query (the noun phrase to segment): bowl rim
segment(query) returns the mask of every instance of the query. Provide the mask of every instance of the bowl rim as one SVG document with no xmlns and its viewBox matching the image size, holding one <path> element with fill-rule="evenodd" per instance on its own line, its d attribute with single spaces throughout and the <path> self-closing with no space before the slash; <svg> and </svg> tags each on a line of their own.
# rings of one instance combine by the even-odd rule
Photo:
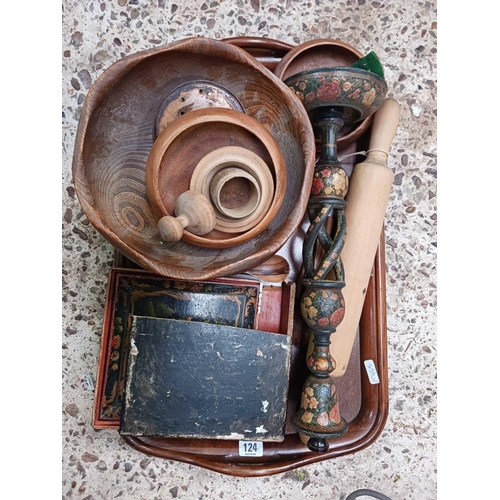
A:
<svg viewBox="0 0 500 500">
<path fill-rule="evenodd" d="M 369 75 L 373 79 L 379 82 L 382 86 L 387 88 L 387 84 L 386 80 L 379 75 L 370 71 L 360 68 L 355 68 L 343 66 L 322 66 L 324 67 L 311 68 L 311 69 L 302 71 L 291 76 L 284 80 L 284 83 L 288 85 L 290 81 L 291 82 L 306 76 L 314 75 L 316 73 L 345 73 L 347 72 L 361 76 L 365 75 Z"/>
<path fill-rule="evenodd" d="M 348 50 L 360 59 L 363 57 L 363 53 L 348 43 L 338 39 L 321 38 L 323 39 L 315 39 L 304 42 L 294 47 L 286 54 L 283 57 L 274 70 L 275 75 L 281 80 L 286 70 L 290 65 L 292 61 L 305 52 L 323 46 L 329 46 L 340 47 Z"/>
<path fill-rule="evenodd" d="M 347 74 L 354 77 L 364 80 L 369 80 L 373 85 L 373 87 L 377 87 L 384 98 L 388 90 L 388 86 L 386 80 L 379 75 L 370 71 L 360 68 L 356 68 L 341 66 L 333 66 L 329 67 L 323 67 L 313 68 L 294 74 L 283 81 L 291 88 L 299 83 L 301 79 L 312 77 L 317 74 L 320 76 L 336 77 L 341 78 Z M 343 99 L 335 103 L 325 102 L 320 105 L 311 103 L 303 102 L 305 109 L 310 112 L 319 107 L 348 107 L 354 109 L 359 113 L 356 119 L 351 122 L 352 124 L 361 123 L 375 113 L 373 107 L 364 105 L 357 100 L 346 99 L 343 95 Z M 303 95 L 305 93 L 299 92 Z"/>
</svg>

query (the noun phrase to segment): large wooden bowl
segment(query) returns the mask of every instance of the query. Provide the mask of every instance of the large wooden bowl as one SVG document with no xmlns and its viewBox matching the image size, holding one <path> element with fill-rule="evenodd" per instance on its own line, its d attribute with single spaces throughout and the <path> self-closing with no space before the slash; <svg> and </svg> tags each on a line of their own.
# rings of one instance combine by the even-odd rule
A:
<svg viewBox="0 0 500 500">
<path fill-rule="evenodd" d="M 279 250 L 293 234 L 301 222 L 307 206 L 312 180 L 315 155 L 314 133 L 304 107 L 279 78 L 241 48 L 227 43 L 205 38 L 189 38 L 166 46 L 137 53 L 117 61 L 100 76 L 89 91 L 83 107 L 76 138 L 73 161 L 73 175 L 76 191 L 83 210 L 90 222 L 120 252 L 140 266 L 167 277 L 196 280 L 229 275 L 245 271 L 261 263 Z M 155 138 L 155 120 L 166 95 L 181 83 L 190 79 L 212 81 L 226 87 L 242 104 L 245 112 L 267 128 L 281 149 L 286 164 L 286 193 L 280 208 L 267 228 L 249 241 L 227 249 L 210 249 L 194 246 L 184 241 L 168 244 L 161 242 L 157 227 L 158 216 L 153 212 L 146 194 L 145 169 L 147 159 Z"/>
</svg>

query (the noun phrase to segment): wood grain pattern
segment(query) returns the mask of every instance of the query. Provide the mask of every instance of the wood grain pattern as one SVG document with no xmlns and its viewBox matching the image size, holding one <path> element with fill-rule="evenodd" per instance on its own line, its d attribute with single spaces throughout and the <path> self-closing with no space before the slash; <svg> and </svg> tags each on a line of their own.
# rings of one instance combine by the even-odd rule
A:
<svg viewBox="0 0 500 500">
<path fill-rule="evenodd" d="M 216 216 L 212 205 L 206 197 L 194 191 L 189 190 L 182 193 L 177 199 L 174 205 L 173 215 L 167 215 L 161 218 L 158 223 L 158 228 L 161 238 L 166 242 L 171 242 L 178 241 L 183 237 L 184 228 L 191 233 L 199 235 L 203 235 L 208 233 L 214 229 L 216 222 Z"/>
<path fill-rule="evenodd" d="M 115 248 L 140 266 L 165 276 L 181 279 L 204 279 L 232 274 L 249 269 L 262 262 L 279 250 L 299 225 L 305 212 L 311 186 L 315 152 L 314 132 L 301 103 L 275 75 L 242 49 L 231 44 L 204 38 L 190 38 L 162 47 L 148 50 L 125 57 L 112 65 L 98 78 L 90 90 L 84 103 L 76 137 L 73 161 L 73 176 L 76 192 L 83 210 L 91 223 Z M 154 141 L 154 120 L 166 94 L 187 78 L 215 81 L 228 88 L 241 102 L 247 114 L 267 128 L 278 144 L 284 156 L 287 173 L 287 194 L 277 214 L 266 230 L 248 242 L 224 250 L 200 248 L 182 241 L 167 245 L 162 243 L 157 230 L 157 219 L 147 199 L 145 180 L 145 168 L 148 155 Z"/>
<path fill-rule="evenodd" d="M 280 283 L 286 280 L 290 272 L 290 267 L 288 262 L 283 256 L 275 255 L 269 259 L 249 271 L 250 275 L 255 276 L 264 281 Z"/>
</svg>

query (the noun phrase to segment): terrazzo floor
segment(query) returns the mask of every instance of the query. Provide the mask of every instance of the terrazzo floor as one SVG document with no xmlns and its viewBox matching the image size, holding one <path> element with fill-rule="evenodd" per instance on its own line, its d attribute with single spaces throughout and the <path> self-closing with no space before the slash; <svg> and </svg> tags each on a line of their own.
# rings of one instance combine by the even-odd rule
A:
<svg viewBox="0 0 500 500">
<path fill-rule="evenodd" d="M 341 500 L 358 488 L 373 488 L 396 500 L 432 500 L 437 497 L 436 416 L 437 405 L 436 330 L 437 187 L 436 92 L 437 12 L 436 1 L 374 1 L 366 0 L 333 2 L 288 0 L 279 2 L 253 0 L 249 1 L 93 0 L 63 0 L 62 41 L 62 125 L 63 149 L 62 196 L 63 329 L 62 334 L 62 498 L 67 499 L 96 500 L 125 499 L 303 499 L 322 498 Z M 125 55 L 192 36 L 203 36 L 219 39 L 236 36 L 268 37 L 295 44 L 318 38 L 339 38 L 366 53 L 373 49 L 383 62 L 390 95 L 401 103 L 401 121 L 388 159 L 395 176 L 386 218 L 387 315 L 390 407 L 387 423 L 379 438 L 369 447 L 354 454 L 309 465 L 296 470 L 261 478 L 232 477 L 180 462 L 151 457 L 133 450 L 112 430 L 94 430 L 92 426 L 93 399 L 108 273 L 113 262 L 113 248 L 93 227 L 82 212 L 76 196 L 71 171 L 74 141 L 83 101 L 91 85 L 107 67 Z"/>
</svg>

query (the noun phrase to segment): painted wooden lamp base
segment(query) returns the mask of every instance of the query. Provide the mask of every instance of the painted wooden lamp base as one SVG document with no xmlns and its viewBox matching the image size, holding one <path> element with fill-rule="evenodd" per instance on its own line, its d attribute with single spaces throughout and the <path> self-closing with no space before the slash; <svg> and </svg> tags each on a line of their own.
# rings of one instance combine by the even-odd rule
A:
<svg viewBox="0 0 500 500">
<path fill-rule="evenodd" d="M 347 423 L 341 418 L 334 379 L 330 375 L 337 365 L 330 353 L 330 338 L 344 318 L 345 306 L 342 290 L 345 286 L 343 265 L 341 255 L 346 237 L 345 197 L 348 191 L 348 178 L 337 157 L 337 142 L 339 132 L 345 123 L 355 123 L 374 113 L 380 106 L 387 90 L 384 79 L 368 71 L 343 67 L 333 67 L 305 70 L 285 79 L 285 83 L 302 101 L 313 123 L 321 132 L 321 153 L 315 168 L 311 194 L 308 205 L 308 212 L 311 223 L 304 240 L 303 255 L 304 268 L 303 293 L 301 305 L 302 316 L 314 339 L 313 351 L 307 358 L 307 365 L 311 373 L 303 386 L 300 408 L 292 419 L 292 425 L 303 436 L 310 436 L 306 446 L 312 451 L 324 453 L 329 449 L 328 439 L 341 436 L 347 432 Z M 318 244 L 323 248 L 324 254 L 319 263 L 314 262 Z M 327 229 L 327 222 L 330 215 L 334 222 L 334 234 L 332 238 Z"/>
</svg>

